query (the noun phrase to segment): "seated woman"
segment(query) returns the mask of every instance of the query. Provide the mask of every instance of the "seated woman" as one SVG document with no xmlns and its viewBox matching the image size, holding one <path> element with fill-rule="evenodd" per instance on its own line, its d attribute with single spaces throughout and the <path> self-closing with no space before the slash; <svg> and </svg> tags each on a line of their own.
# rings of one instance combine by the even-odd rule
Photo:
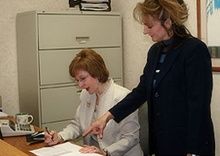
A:
<svg viewBox="0 0 220 156">
<path fill-rule="evenodd" d="M 80 97 L 81 102 L 77 109 L 76 113 L 74 118 L 69 125 L 60 132 L 51 131 L 50 134 L 45 132 L 45 142 L 49 145 L 53 145 L 64 142 L 64 141 L 76 138 L 82 135 L 83 131 L 88 128 L 91 123 L 101 116 L 113 106 L 125 97 L 130 91 L 127 89 L 114 83 L 112 79 L 109 78 L 109 73 L 101 56 L 97 53 L 91 49 L 84 49 L 80 51 L 72 61 L 69 67 L 69 72 L 71 76 L 75 79 L 79 86 L 82 90 Z M 142 156 L 143 154 L 139 142 L 139 129 L 138 116 L 137 111 L 130 115 L 121 122 L 119 124 L 114 121 L 113 120 L 109 122 L 104 131 L 105 131 L 104 135 L 102 139 L 97 138 L 95 135 L 89 135 L 84 138 L 83 139 L 85 145 L 80 151 L 83 153 L 98 153 L 103 155 L 120 156 Z"/>
</svg>

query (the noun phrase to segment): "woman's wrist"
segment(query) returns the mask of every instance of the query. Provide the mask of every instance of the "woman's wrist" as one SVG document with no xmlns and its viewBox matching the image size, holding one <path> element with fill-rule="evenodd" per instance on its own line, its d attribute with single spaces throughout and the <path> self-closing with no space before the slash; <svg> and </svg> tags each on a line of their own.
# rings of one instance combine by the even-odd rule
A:
<svg viewBox="0 0 220 156">
<path fill-rule="evenodd" d="M 58 141 L 59 143 L 63 143 L 64 141 L 64 140 L 60 134 L 58 134 Z"/>
<path fill-rule="evenodd" d="M 106 123 L 110 120 L 114 118 L 115 117 L 111 114 L 112 113 L 108 111 L 106 114 Z"/>
</svg>

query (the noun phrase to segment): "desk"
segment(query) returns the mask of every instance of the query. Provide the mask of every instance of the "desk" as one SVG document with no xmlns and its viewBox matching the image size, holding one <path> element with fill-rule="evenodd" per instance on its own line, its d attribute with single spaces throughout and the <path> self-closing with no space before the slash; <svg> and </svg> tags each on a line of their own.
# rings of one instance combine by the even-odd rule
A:
<svg viewBox="0 0 220 156">
<path fill-rule="evenodd" d="M 0 140 L 0 145 L 1 149 L 0 156 L 28 156 L 28 155 L 15 147 L 9 144 L 2 140 Z"/>
<path fill-rule="evenodd" d="M 27 144 L 26 140 L 26 136 L 14 136 L 12 137 L 4 137 L 4 140 L 0 140 L 0 145 L 1 149 L 0 156 L 37 156 L 29 151 L 36 149 L 46 146 L 47 146 L 44 142 L 32 144 Z M 43 130 L 35 126 L 35 130 L 38 131 Z M 74 143 L 74 141 L 69 141 L 72 143 Z M 11 118 L 6 118 L 9 119 Z"/>
<path fill-rule="evenodd" d="M 46 144 L 42 142 L 43 143 L 37 143 L 29 145 L 28 145 L 26 141 L 26 137 L 24 136 L 17 136 L 15 137 L 4 137 L 4 141 L 3 139 L 2 141 L 7 143 L 15 147 L 21 151 L 25 153 L 30 156 L 35 156 L 34 154 L 29 151 L 32 150 L 46 146 Z M 16 156 L 12 154 L 11 156 Z M 22 154 L 21 156 L 23 156 Z"/>
</svg>

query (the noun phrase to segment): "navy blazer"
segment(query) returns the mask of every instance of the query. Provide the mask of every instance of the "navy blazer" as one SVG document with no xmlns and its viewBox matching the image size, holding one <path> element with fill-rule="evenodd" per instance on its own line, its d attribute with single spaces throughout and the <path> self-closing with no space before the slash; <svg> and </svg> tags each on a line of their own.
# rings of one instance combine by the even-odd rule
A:
<svg viewBox="0 0 220 156">
<path fill-rule="evenodd" d="M 149 135 L 150 153 L 156 153 L 160 155 L 185 155 L 188 153 L 203 155 L 214 155 L 215 151 L 215 147 L 214 134 L 210 106 L 212 91 L 212 81 L 211 58 L 207 47 L 203 42 L 196 38 L 190 37 L 192 38 L 176 39 L 173 49 L 168 53 L 161 69 L 157 83 L 154 89 L 152 87 L 153 78 L 157 64 L 161 49 L 161 43 L 156 43 L 149 49 L 147 60 L 143 73 L 140 78 L 140 81 L 137 87 L 113 108 L 109 110 L 113 115 L 116 122 L 119 122 L 142 105 L 146 100 L 148 103 L 149 129 Z"/>
</svg>

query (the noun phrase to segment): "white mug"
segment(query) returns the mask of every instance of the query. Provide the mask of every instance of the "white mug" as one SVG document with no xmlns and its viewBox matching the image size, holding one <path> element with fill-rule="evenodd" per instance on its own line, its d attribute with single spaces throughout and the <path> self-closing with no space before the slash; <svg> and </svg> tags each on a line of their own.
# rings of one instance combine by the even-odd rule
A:
<svg viewBox="0 0 220 156">
<path fill-rule="evenodd" d="M 17 113 L 19 114 L 15 114 L 17 115 L 15 116 L 17 124 L 23 124 L 24 125 L 31 124 L 33 120 L 33 116 L 27 113 Z"/>
</svg>

